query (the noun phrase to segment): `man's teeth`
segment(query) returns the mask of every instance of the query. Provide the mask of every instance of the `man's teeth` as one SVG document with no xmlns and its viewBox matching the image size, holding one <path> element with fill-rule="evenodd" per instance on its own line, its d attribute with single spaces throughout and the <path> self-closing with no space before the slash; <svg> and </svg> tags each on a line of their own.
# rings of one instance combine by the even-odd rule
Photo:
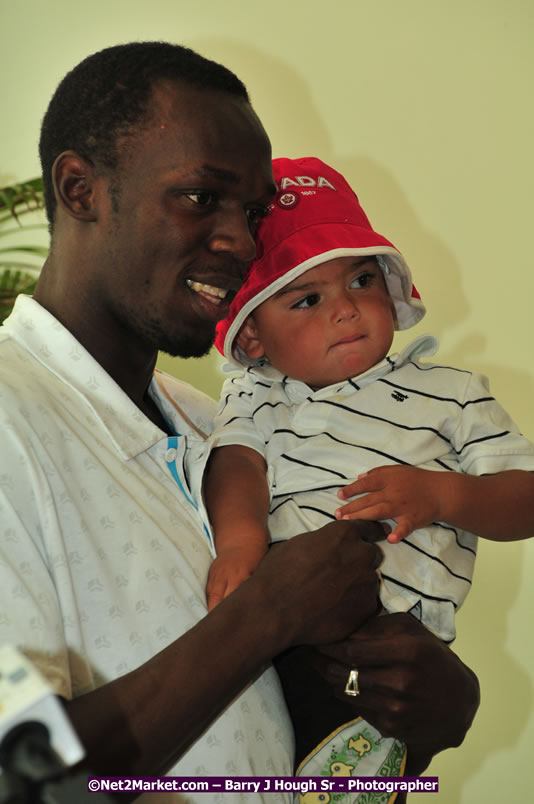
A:
<svg viewBox="0 0 534 804">
<path fill-rule="evenodd" d="M 217 303 L 226 297 L 228 290 L 220 288 L 188 279 L 186 281 L 189 287 L 196 292 L 206 297 L 211 301 Z"/>
</svg>

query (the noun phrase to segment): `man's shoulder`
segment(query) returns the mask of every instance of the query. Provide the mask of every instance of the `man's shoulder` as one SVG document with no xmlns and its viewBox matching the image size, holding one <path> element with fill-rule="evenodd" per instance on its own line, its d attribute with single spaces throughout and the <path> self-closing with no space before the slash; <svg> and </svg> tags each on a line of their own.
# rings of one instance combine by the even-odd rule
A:
<svg viewBox="0 0 534 804">
<path fill-rule="evenodd" d="M 12 312 L 0 327 L 0 384 L 7 384 L 15 388 L 23 388 L 34 381 L 36 376 L 43 376 L 43 365 L 53 351 L 48 341 L 49 332 L 59 325 L 57 321 L 31 297 L 20 294 L 17 298 Z"/>
<path fill-rule="evenodd" d="M 7 329 L 0 327 L 0 384 L 2 388 L 11 387 L 19 389 L 25 387 L 32 372 L 33 367 L 36 363 L 35 359 L 11 336 Z"/>
</svg>

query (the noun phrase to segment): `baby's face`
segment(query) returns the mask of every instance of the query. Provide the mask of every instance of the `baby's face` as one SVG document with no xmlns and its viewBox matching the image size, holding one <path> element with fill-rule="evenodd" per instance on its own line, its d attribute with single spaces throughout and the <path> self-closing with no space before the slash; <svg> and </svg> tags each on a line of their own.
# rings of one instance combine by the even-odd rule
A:
<svg viewBox="0 0 534 804">
<path fill-rule="evenodd" d="M 392 344 L 395 325 L 394 307 L 381 270 L 374 257 L 341 257 L 324 263 L 307 271 L 259 306 L 252 315 L 251 326 L 255 336 L 246 350 L 249 357 L 258 357 L 263 353 L 280 372 L 307 384 L 315 390 L 361 374 L 385 358 Z"/>
</svg>

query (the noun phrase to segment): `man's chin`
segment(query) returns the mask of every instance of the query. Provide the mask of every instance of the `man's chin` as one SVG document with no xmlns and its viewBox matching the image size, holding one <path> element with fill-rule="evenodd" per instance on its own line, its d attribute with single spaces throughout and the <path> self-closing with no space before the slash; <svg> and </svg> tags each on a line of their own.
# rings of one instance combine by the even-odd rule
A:
<svg viewBox="0 0 534 804">
<path fill-rule="evenodd" d="M 159 345 L 159 350 L 173 357 L 179 357 L 184 359 L 191 358 L 200 358 L 208 355 L 214 343 L 214 334 L 210 338 L 181 340 L 176 342 L 167 341 Z"/>
</svg>

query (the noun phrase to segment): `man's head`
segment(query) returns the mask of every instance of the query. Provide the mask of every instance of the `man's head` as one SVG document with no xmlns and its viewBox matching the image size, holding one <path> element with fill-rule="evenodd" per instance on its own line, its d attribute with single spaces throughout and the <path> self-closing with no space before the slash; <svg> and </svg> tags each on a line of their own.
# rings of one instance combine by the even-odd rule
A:
<svg viewBox="0 0 534 804">
<path fill-rule="evenodd" d="M 294 288 L 302 291 L 302 302 L 295 296 L 296 309 L 310 308 L 301 318 L 319 315 L 319 299 L 313 290 L 313 306 L 306 302 L 305 286 L 308 281 L 323 283 L 325 301 L 334 294 L 335 281 L 341 280 L 348 298 L 365 299 L 371 291 L 387 300 L 385 317 L 382 322 L 387 331 L 390 325 L 386 319 L 392 316 L 392 328 L 404 329 L 414 325 L 424 316 L 425 309 L 413 284 L 408 266 L 393 244 L 373 229 L 354 192 L 342 175 L 318 159 L 273 159 L 273 171 L 279 190 L 268 214 L 259 227 L 257 238 L 257 256 L 249 268 L 245 283 L 232 303 L 229 316 L 217 326 L 216 346 L 226 357 L 247 365 L 260 358 L 260 350 L 254 355 L 246 353 L 244 335 L 252 331 L 242 327 L 246 322 L 254 327 L 265 318 L 260 306 L 272 300 L 271 309 L 292 297 Z M 297 329 L 294 330 L 290 348 L 296 348 Z M 329 268 L 332 272 L 332 287 L 328 289 L 327 280 Z M 381 353 L 382 347 L 377 352 L 373 349 L 371 357 Z M 361 271 L 365 276 L 362 283 L 358 277 Z M 343 372 L 331 382 L 340 381 Z M 267 330 L 262 326 L 263 341 Z M 355 307 L 353 319 L 359 315 Z M 339 320 L 347 319 L 344 313 Z"/>
<path fill-rule="evenodd" d="M 254 235 L 258 218 L 263 216 L 276 190 L 272 174 L 270 142 L 239 80 L 227 69 L 181 47 L 159 43 L 136 43 L 109 49 L 90 57 L 64 79 L 43 122 L 42 148 L 54 233 L 51 253 L 37 287 L 35 298 L 59 319 L 114 376 L 128 353 L 150 366 L 157 349 L 184 357 L 205 355 L 213 343 L 216 322 L 228 312 L 230 300 L 241 285 L 247 265 L 255 255 Z M 53 212 L 52 192 L 58 207 Z"/>
<path fill-rule="evenodd" d="M 141 128 L 150 113 L 150 105 L 155 85 L 168 81 L 172 82 L 181 81 L 194 87 L 227 92 L 246 101 L 248 94 L 244 84 L 227 68 L 202 56 L 189 48 L 164 42 L 134 42 L 107 48 L 89 56 L 70 71 L 59 84 L 50 102 L 42 123 L 39 147 L 44 185 L 46 209 L 51 228 L 53 227 L 56 204 L 52 179 L 52 167 L 57 157 L 63 152 L 72 150 L 99 168 L 113 170 L 117 167 L 129 136 Z"/>
</svg>

